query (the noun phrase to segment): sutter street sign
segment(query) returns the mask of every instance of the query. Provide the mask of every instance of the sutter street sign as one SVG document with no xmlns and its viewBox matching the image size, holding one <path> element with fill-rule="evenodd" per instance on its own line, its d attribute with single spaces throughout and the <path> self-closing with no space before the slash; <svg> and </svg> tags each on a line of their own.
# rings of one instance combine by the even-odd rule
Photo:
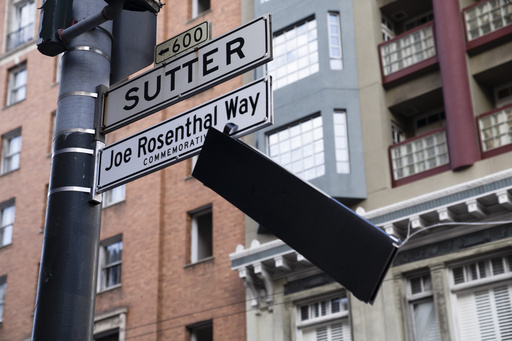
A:
<svg viewBox="0 0 512 341">
<path fill-rule="evenodd" d="M 239 27 L 201 46 L 197 50 L 186 53 L 133 79 L 111 89 L 106 96 L 102 132 L 107 133 L 167 107 L 247 71 L 272 60 L 272 44 L 271 19 L 270 15 L 265 15 Z"/>
<path fill-rule="evenodd" d="M 272 124 L 273 120 L 271 77 L 265 77 L 179 115 L 113 144 L 107 146 L 100 151 L 99 174 L 96 193 L 100 193 L 181 161 L 199 153 L 209 128 L 214 127 L 221 130 L 229 123 L 237 124 L 238 128 L 231 136 L 240 137 Z"/>
</svg>

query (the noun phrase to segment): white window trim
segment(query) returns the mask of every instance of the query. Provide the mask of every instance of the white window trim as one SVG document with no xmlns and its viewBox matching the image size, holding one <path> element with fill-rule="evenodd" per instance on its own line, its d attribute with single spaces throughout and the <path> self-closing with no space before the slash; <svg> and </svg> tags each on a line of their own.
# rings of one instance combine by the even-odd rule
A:
<svg viewBox="0 0 512 341">
<path fill-rule="evenodd" d="M 119 341 L 125 341 L 126 317 L 128 310 L 125 308 L 121 308 L 101 315 L 95 316 L 94 323 L 93 334 L 97 335 L 108 331 L 117 329 L 119 334 Z"/>
<path fill-rule="evenodd" d="M 452 264 L 446 269 L 449 282 L 451 295 L 450 298 L 451 306 L 453 311 L 452 318 L 454 325 L 457 326 L 456 331 L 456 339 L 462 341 L 460 333 L 462 333 L 458 327 L 459 318 L 458 313 L 458 296 L 461 295 L 474 293 L 478 291 L 489 290 L 505 285 L 511 286 L 512 274 L 512 269 L 502 274 L 492 276 L 468 281 L 463 283 L 455 284 L 453 273 L 453 268 L 468 266 L 468 265 L 484 261 L 485 262 L 497 257 L 504 257 L 510 255 L 510 251 L 506 252 L 502 252 L 485 255 L 481 257 L 472 258 L 471 260 L 458 262 Z M 512 263 L 508 265 L 512 268 Z"/>
<path fill-rule="evenodd" d="M 343 70 L 343 51 L 342 44 L 341 27 L 341 23 L 340 14 L 337 12 L 327 12 L 328 37 L 329 51 L 330 62 L 330 66 L 331 70 Z M 339 56 L 332 56 L 332 50 L 333 46 L 331 44 L 331 38 L 336 36 L 338 38 L 338 42 L 339 46 L 340 54 Z M 335 16 L 337 21 L 337 32 L 331 32 L 331 25 L 330 20 L 331 16 Z M 336 61 L 339 61 L 340 67 L 333 67 Z"/>
<path fill-rule="evenodd" d="M 190 243 L 191 251 L 190 256 L 191 264 L 193 264 L 207 260 L 213 258 L 213 211 L 212 206 L 208 205 L 210 206 L 204 207 L 189 213 L 191 220 L 191 245 Z M 212 217 L 212 246 L 211 244 L 212 250 L 212 255 L 203 258 L 199 258 L 199 226 L 197 222 L 197 218 L 211 213 Z"/>
<path fill-rule="evenodd" d="M 0 276 L 0 287 L 4 286 L 3 287 L 3 297 L 0 297 L 0 325 L 1 325 L 3 321 L 5 302 L 6 291 L 7 285 L 7 276 Z"/>
<path fill-rule="evenodd" d="M 293 24 L 282 30 L 275 33 L 273 38 L 274 52 L 274 60 L 266 65 L 267 70 L 273 77 L 273 91 L 308 77 L 319 72 L 320 64 L 319 57 L 318 34 L 318 24 L 315 16 L 311 16 Z M 296 45 L 293 49 L 287 45 L 293 45 L 298 42 L 296 34 L 301 28 L 305 29 L 305 41 L 301 41 L 303 45 Z M 291 51 L 294 54 L 300 54 L 290 61 L 287 56 Z M 300 55 L 301 52 L 305 52 L 305 55 Z"/>
<path fill-rule="evenodd" d="M 121 185 L 119 186 L 114 188 L 110 190 L 103 193 L 102 196 L 103 196 L 102 201 L 102 207 L 105 208 L 112 206 L 125 201 L 126 199 L 126 185 Z"/>
<path fill-rule="evenodd" d="M 23 63 L 9 70 L 9 76 L 7 98 L 7 106 L 9 106 L 22 102 L 26 99 L 27 95 L 28 75 L 27 64 Z M 23 71 L 27 72 L 27 79 L 23 85 L 16 88 L 14 88 L 15 85 L 16 75 Z M 21 99 L 15 101 L 13 97 L 13 91 L 21 89 L 23 87 L 25 87 L 25 96 Z"/>
<path fill-rule="evenodd" d="M 31 41 L 35 38 L 36 11 L 36 4 L 34 0 L 22 0 L 18 1 L 11 1 L 9 5 L 9 18 L 4 27 L 6 34 L 5 39 L 5 51 L 10 51 Z M 10 41 L 9 36 L 16 31 L 28 26 L 32 24 L 31 38 L 26 41 L 21 43 L 14 46 L 8 46 Z M 31 21 L 28 25 L 22 26 L 20 22 L 23 18 L 18 18 L 18 10 L 25 6 L 25 5 L 33 4 L 32 5 Z"/>
<path fill-rule="evenodd" d="M 305 305 L 309 305 L 323 301 L 329 301 L 333 299 L 338 298 L 345 295 L 348 300 L 348 292 L 338 292 L 324 296 L 315 297 L 314 299 L 310 299 L 304 300 L 299 301 L 294 304 L 295 318 L 295 324 L 297 339 L 299 341 L 303 340 L 303 331 L 312 327 L 320 328 L 324 326 L 336 324 L 336 323 L 350 318 L 350 303 L 347 310 L 340 309 L 342 311 L 335 313 L 331 313 L 327 315 L 309 319 L 304 321 L 301 320 L 301 312 L 300 308 Z"/>
<path fill-rule="evenodd" d="M 431 274 L 426 271 L 419 273 L 407 277 L 404 280 L 406 288 L 407 312 L 407 316 L 409 331 L 409 333 L 411 340 L 416 340 L 416 327 L 417 329 L 414 313 L 413 306 L 416 304 L 431 302 L 435 305 L 434 296 L 434 290 L 433 285 L 432 278 Z M 418 293 L 412 294 L 411 281 L 420 277 L 422 278 L 422 291 Z M 430 278 L 431 287 L 430 290 L 425 289 L 423 279 L 424 276 L 429 276 Z M 436 312 L 434 312 L 436 320 L 437 328 L 437 334 L 440 338 L 439 324 L 439 320 Z"/>
<path fill-rule="evenodd" d="M 290 122 L 285 125 L 267 133 L 266 136 L 267 154 L 270 158 L 295 175 L 307 181 L 321 177 L 326 174 L 325 143 L 325 137 L 323 130 L 325 126 L 323 116 L 319 112 L 293 122 Z M 302 130 L 305 125 L 311 125 L 311 129 L 307 131 Z M 312 148 L 312 151 L 306 155 L 303 154 L 308 148 Z M 300 131 L 295 135 L 291 132 L 300 127 Z M 303 141 L 307 136 L 311 136 L 306 143 Z M 298 139 L 297 144 L 293 143 L 294 139 Z M 297 159 L 293 158 L 296 151 Z M 279 137 L 284 135 L 284 139 Z"/>
<path fill-rule="evenodd" d="M 199 12 L 199 1 L 201 0 L 191 0 L 192 4 L 191 3 L 192 9 L 192 19 L 196 18 L 207 12 L 207 11 L 211 10 L 211 0 L 210 3 L 210 8 L 207 9 L 203 11 Z"/>
<path fill-rule="evenodd" d="M 106 275 L 105 277 L 104 271 L 106 267 L 106 247 L 115 243 L 123 241 L 122 235 L 115 236 L 100 242 L 98 268 L 97 292 L 99 293 L 111 290 L 120 287 L 122 284 L 122 266 L 123 258 L 115 264 L 121 264 L 121 279 L 120 283 L 114 284 L 116 285 L 107 286 L 106 279 Z"/>
<path fill-rule="evenodd" d="M 22 144 L 23 142 L 21 132 L 21 128 L 19 128 L 7 133 L 0 138 L 2 138 L 1 142 L 0 159 L 0 175 L 6 174 L 15 171 L 21 167 L 21 158 Z M 8 154 L 7 150 L 10 145 L 12 139 L 16 138 L 18 136 L 21 140 L 19 151 L 16 153 L 20 155 L 20 163 L 17 168 L 9 169 L 4 171 L 6 159 L 11 157 L 16 154 Z"/>
</svg>

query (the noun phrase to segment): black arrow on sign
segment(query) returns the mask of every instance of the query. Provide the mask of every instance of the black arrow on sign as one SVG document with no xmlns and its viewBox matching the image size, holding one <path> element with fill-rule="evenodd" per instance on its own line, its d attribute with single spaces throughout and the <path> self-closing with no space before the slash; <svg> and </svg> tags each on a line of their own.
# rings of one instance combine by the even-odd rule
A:
<svg viewBox="0 0 512 341">
<path fill-rule="evenodd" d="M 164 49 L 160 50 L 161 51 L 157 54 L 160 56 L 162 56 L 162 55 L 169 52 L 169 48 Z"/>
</svg>

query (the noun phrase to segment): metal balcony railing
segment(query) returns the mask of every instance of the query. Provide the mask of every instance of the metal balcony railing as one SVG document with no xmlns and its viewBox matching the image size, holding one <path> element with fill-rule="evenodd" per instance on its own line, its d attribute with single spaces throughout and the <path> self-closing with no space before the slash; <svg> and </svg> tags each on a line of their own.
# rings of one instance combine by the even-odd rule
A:
<svg viewBox="0 0 512 341">
<path fill-rule="evenodd" d="M 34 25 L 35 24 L 31 23 L 14 31 L 9 33 L 7 36 L 7 49 L 8 51 L 17 47 L 29 41 L 34 38 Z"/>
<path fill-rule="evenodd" d="M 421 136 L 410 139 L 390 147 L 390 154 L 393 176 L 395 181 L 445 165 L 449 164 L 449 156 L 446 135 L 446 131 L 443 129 Z"/>
<path fill-rule="evenodd" d="M 481 115 L 478 119 L 478 125 L 480 134 L 481 148 L 483 153 L 512 144 L 512 105 Z"/>
<path fill-rule="evenodd" d="M 433 28 L 433 23 L 431 22 L 407 32 L 385 43 L 380 45 L 380 55 L 383 75 L 386 76 L 416 64 L 435 56 L 436 52 L 434 41 Z"/>
<path fill-rule="evenodd" d="M 474 5 L 464 10 L 464 15 L 467 33 L 468 42 L 498 30 L 504 27 L 512 24 L 512 4 L 506 0 L 490 0 L 486 1 L 483 1 Z"/>
</svg>

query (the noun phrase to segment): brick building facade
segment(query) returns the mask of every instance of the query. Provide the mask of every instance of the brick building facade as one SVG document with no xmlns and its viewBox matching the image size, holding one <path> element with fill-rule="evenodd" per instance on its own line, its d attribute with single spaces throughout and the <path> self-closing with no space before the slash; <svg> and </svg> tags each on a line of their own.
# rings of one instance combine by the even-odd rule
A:
<svg viewBox="0 0 512 341">
<path fill-rule="evenodd" d="M 104 194 L 94 335 L 96 340 L 178 340 L 212 338 L 228 340 L 245 340 L 245 290 L 237 275 L 230 270 L 229 253 L 244 240 L 245 217 L 242 213 L 190 176 L 193 160 L 189 159 L 115 189 Z M 0 179 L 0 340 L 30 340 L 42 244 L 51 158 L 51 148 L 58 92 L 59 58 L 45 57 L 37 51 L 35 46 L 41 1 L 2 1 L 0 8 L 2 50 L 0 56 L 0 91 L 1 95 L 0 128 L 2 158 Z M 205 20 L 213 22 L 213 38 L 242 25 L 242 1 L 168 1 L 158 16 L 157 43 L 161 42 Z M 241 86 L 244 81 L 241 76 L 107 135 L 107 144 L 112 143 Z"/>
</svg>

